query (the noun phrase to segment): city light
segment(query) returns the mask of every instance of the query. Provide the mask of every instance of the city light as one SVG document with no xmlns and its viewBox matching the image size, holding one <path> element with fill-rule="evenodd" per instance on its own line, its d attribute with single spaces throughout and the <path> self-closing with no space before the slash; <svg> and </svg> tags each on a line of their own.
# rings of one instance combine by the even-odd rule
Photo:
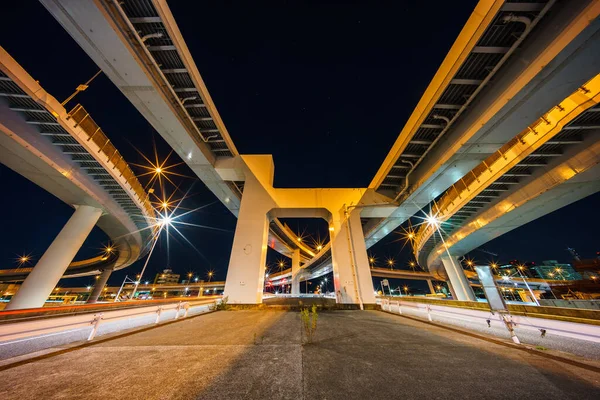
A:
<svg viewBox="0 0 600 400">
<path fill-rule="evenodd" d="M 440 221 L 435 215 L 431 214 L 428 214 L 425 219 L 428 225 L 429 225 L 435 228 L 439 227 L 440 223 Z"/>
<path fill-rule="evenodd" d="M 20 267 L 30 262 L 32 258 L 30 254 L 22 254 L 24 255 L 20 255 L 16 260 L 19 267 Z"/>
<path fill-rule="evenodd" d="M 164 215 L 159 218 L 157 223 L 158 223 L 159 226 L 170 226 L 172 222 L 172 218 L 171 217 L 167 215 Z"/>
</svg>

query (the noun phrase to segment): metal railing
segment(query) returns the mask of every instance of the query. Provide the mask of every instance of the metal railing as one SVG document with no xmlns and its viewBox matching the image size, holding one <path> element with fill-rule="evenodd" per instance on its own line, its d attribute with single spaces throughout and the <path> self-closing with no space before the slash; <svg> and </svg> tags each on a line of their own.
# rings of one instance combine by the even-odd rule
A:
<svg viewBox="0 0 600 400">
<path fill-rule="evenodd" d="M 9 322 L 0 325 L 0 345 L 7 345 L 19 341 L 36 339 L 58 334 L 71 332 L 88 328 L 92 328 L 87 338 L 88 341 L 94 339 L 100 326 L 107 323 L 155 314 L 154 324 L 160 323 L 162 315 L 165 311 L 175 310 L 174 320 L 188 317 L 189 310 L 194 307 L 211 306 L 216 306 L 219 300 L 209 301 L 201 301 L 179 302 L 170 304 L 115 310 L 100 312 L 34 319 L 26 321 Z"/>
<path fill-rule="evenodd" d="M 502 314 L 498 312 L 494 313 L 490 311 L 465 308 L 461 308 L 409 301 L 381 299 L 381 309 L 388 312 L 415 316 L 421 318 L 425 318 L 429 321 L 462 325 L 466 322 L 482 327 L 495 328 L 505 327 L 509 324 L 516 329 L 522 329 L 540 332 L 544 337 L 554 335 L 600 343 L 600 325 L 580 323 L 527 316 Z"/>
<path fill-rule="evenodd" d="M 88 141 L 91 141 L 98 146 L 100 152 L 106 157 L 106 161 L 113 164 L 113 169 L 117 169 L 120 175 L 124 178 L 138 198 L 144 209 L 151 218 L 156 218 L 155 211 L 151 204 L 149 196 L 146 192 L 129 165 L 101 129 L 82 106 L 78 104 L 67 114 L 75 121 L 88 136 Z"/>
</svg>

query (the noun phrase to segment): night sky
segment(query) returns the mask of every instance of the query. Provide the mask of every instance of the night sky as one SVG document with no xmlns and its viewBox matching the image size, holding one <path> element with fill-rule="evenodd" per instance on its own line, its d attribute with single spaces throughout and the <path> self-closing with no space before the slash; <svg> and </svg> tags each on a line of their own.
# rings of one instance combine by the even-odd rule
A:
<svg viewBox="0 0 600 400">
<path fill-rule="evenodd" d="M 475 5 L 476 1 L 438 2 L 434 8 L 428 2 L 405 2 L 391 6 L 365 2 L 318 4 L 291 1 L 276 5 L 254 2 L 209 2 L 169 1 L 170 7 L 234 143 L 241 154 L 274 154 L 276 187 L 366 187 L 369 183 Z M 3 23 L 0 27 L 0 44 L 51 94 L 61 101 L 71 94 L 76 86 L 90 78 L 98 68 L 38 1 L 24 0 L 3 9 Z M 144 279 L 152 280 L 156 273 L 167 266 L 182 274 L 192 271 L 202 278 L 210 268 L 215 270 L 215 281 L 225 279 L 236 220 L 187 168 L 180 165 L 175 171 L 190 178 L 176 177 L 175 182 L 191 195 L 183 204 L 188 210 L 207 205 L 187 218 L 188 222 L 220 229 L 188 228 L 183 231 L 194 247 L 174 237 L 167 252 L 164 240 L 154 252 Z M 483 246 L 485 250 L 499 254 L 498 258 L 476 250 L 470 255 L 477 261 L 518 259 L 522 261 L 571 260 L 565 247 L 574 246 L 583 257 L 591 257 L 599 249 L 598 236 L 600 195 L 596 194 L 511 232 Z M 72 208 L 5 167 L 0 165 L 3 236 L 0 247 L 0 268 L 15 267 L 17 255 L 31 253 L 37 261 L 71 214 Z M 155 147 L 162 160 L 169 154 L 170 148 L 111 82 L 101 74 L 86 91 L 68 106 L 81 102 L 129 163 L 145 164 L 137 150 L 151 157 Z M 406 268 L 411 255 L 393 233 L 371 249 L 377 259 L 395 258 L 397 268 Z M 96 255 L 109 238 L 96 227 L 75 259 Z M 321 224 L 314 221 L 290 221 L 291 228 L 316 237 Z M 115 273 L 110 281 L 113 285 L 142 268 L 139 261 L 126 270 Z M 92 277 L 60 282 L 62 286 L 92 282 Z M 181 162 L 172 155 L 168 163 Z M 270 263 L 279 257 L 270 253 Z"/>
</svg>

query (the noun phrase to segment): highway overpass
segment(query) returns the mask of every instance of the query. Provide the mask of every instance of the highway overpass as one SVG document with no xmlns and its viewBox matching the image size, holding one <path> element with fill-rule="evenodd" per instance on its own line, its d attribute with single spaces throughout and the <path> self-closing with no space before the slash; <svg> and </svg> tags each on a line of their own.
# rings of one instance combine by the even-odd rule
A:
<svg viewBox="0 0 600 400">
<path fill-rule="evenodd" d="M 362 303 L 361 297 L 369 297 L 370 273 L 365 250 L 430 204 L 467 174 L 596 75 L 600 69 L 600 3 L 591 0 L 522 2 L 518 1 L 482 0 L 478 4 L 368 187 L 339 190 L 337 203 L 330 197 L 335 189 L 278 189 L 271 186 L 275 167 L 265 156 L 239 155 L 213 103 L 165 1 L 159 0 L 106 1 L 42 0 L 43 4 L 211 190 L 239 218 L 228 275 L 231 292 L 240 294 L 240 302 L 260 303 L 267 245 L 293 257 L 292 262 L 300 271 L 298 257 L 307 267 L 291 279 L 297 284 L 300 274 L 311 276 L 333 270 L 336 291 L 345 291 L 348 302 Z M 298 241 L 277 222 L 277 217 L 322 217 L 330 223 L 331 240 L 330 255 L 299 247 Z M 548 154 L 530 154 L 546 161 L 553 149 Z M 365 237 L 366 246 L 355 239 Z"/>
<path fill-rule="evenodd" d="M 157 227 L 157 218 L 146 193 L 125 161 L 85 110 L 79 105 L 69 112 L 53 97 L 44 90 L 4 49 L 0 49 L 0 162 L 75 208 L 74 214 L 33 269 L 0 270 L 0 281 L 16 281 L 28 277 L 8 308 L 29 308 L 41 305 L 62 276 L 77 276 L 97 274 L 105 270 L 103 280 L 114 269 L 125 268 L 145 254 Z M 98 225 L 112 240 L 111 249 L 93 259 L 71 262 L 94 225 Z"/>
</svg>

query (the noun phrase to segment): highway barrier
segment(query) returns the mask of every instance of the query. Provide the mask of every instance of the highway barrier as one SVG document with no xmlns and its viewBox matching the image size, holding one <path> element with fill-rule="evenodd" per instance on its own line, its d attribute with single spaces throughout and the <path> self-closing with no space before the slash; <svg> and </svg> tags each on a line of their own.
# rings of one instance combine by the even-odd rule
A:
<svg viewBox="0 0 600 400">
<path fill-rule="evenodd" d="M 214 298 L 213 300 L 186 301 L 180 301 L 176 303 L 153 305 L 149 306 L 114 310 L 98 311 L 92 313 L 76 314 L 34 318 L 30 320 L 6 323 L 0 324 L 0 347 L 21 342 L 57 335 L 77 332 L 86 334 L 88 342 L 100 333 L 105 334 L 131 328 L 159 323 L 168 319 L 174 320 L 205 312 L 215 307 L 219 300 Z"/>
<path fill-rule="evenodd" d="M 460 325 L 461 321 L 478 324 L 489 327 L 505 327 L 509 324 L 516 330 L 517 334 L 519 329 L 535 331 L 542 337 L 554 335 L 593 342 L 600 343 L 600 325 L 573 322 L 519 315 L 510 315 L 498 313 L 493 313 L 489 310 L 483 310 L 453 307 L 449 306 L 400 300 L 381 299 L 381 310 L 390 312 L 414 316 L 436 322 L 455 324 Z"/>
</svg>

